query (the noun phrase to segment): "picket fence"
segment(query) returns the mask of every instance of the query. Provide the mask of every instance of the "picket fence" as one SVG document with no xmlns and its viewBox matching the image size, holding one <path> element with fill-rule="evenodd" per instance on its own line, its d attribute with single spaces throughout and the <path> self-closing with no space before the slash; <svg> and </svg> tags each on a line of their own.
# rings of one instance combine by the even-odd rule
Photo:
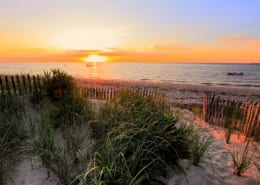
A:
<svg viewBox="0 0 260 185">
<path fill-rule="evenodd" d="M 0 76 L 0 96 L 17 95 L 24 95 L 36 92 L 39 93 L 44 93 L 42 79 L 43 79 L 41 76 L 37 75 L 4 75 Z M 129 87 L 121 87 L 107 86 L 103 86 L 89 85 L 91 86 L 83 87 L 79 87 L 79 92 L 81 96 L 91 99 L 108 100 L 112 99 L 119 90 L 126 89 L 134 91 L 139 93 L 144 96 L 164 96 L 164 95 L 151 88 Z"/>
<path fill-rule="evenodd" d="M 41 92 L 42 90 L 42 83 L 41 79 L 39 75 L 4 75 L 6 76 L 1 75 L 0 78 L 0 96 L 13 95 L 23 95 L 35 92 Z"/>
<path fill-rule="evenodd" d="M 234 129 L 240 131 L 238 132 L 244 133 L 248 137 L 252 137 L 256 140 L 260 141 L 260 103 L 244 102 L 226 100 L 218 96 L 210 94 L 206 94 L 203 98 L 203 119 L 210 123 L 227 128 L 231 123 L 234 127 Z"/>
</svg>

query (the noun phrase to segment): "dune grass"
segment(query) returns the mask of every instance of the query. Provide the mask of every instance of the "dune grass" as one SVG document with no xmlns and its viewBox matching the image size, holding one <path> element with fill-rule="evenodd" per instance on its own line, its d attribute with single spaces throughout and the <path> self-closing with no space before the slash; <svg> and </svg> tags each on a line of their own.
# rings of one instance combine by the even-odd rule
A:
<svg viewBox="0 0 260 185">
<path fill-rule="evenodd" d="M 86 164 L 89 152 L 91 146 L 90 144 L 89 122 L 93 120 L 94 113 L 93 112 L 89 101 L 79 96 L 75 85 L 71 76 L 62 71 L 54 69 L 49 72 L 45 72 L 44 79 L 44 89 L 46 90 L 48 97 L 52 100 L 47 109 L 42 112 L 40 123 L 32 125 L 31 130 L 31 137 L 28 142 L 32 153 L 41 159 L 45 165 L 53 171 L 59 178 L 63 184 L 68 185 L 77 184 L 75 177 L 83 171 Z"/>
<path fill-rule="evenodd" d="M 236 151 L 230 152 L 232 159 L 233 163 L 234 173 L 235 174 L 238 176 L 240 176 L 253 165 L 254 156 L 253 154 L 249 154 L 249 148 L 250 140 L 248 140 L 245 146 L 243 151 Z"/>
<path fill-rule="evenodd" d="M 89 151 L 83 148 L 86 148 L 85 144 L 89 143 L 89 134 L 88 123 L 91 119 L 93 115 L 88 101 L 79 97 L 69 96 L 61 99 L 57 102 L 54 102 L 47 114 L 43 114 L 42 120 L 38 126 L 33 128 L 31 132 L 31 138 L 29 142 L 31 152 L 40 158 L 47 167 L 54 171 L 64 185 L 78 184 L 74 180 L 76 176 L 84 170 L 84 166 L 87 162 L 87 156 Z"/>
<path fill-rule="evenodd" d="M 96 152 L 91 166 L 87 170 L 82 179 L 80 184 L 130 184 L 134 185 L 141 184 L 164 184 L 156 177 L 165 176 L 170 168 L 178 166 L 178 159 L 183 158 L 191 159 L 192 155 L 196 156 L 195 163 L 198 164 L 209 143 L 205 142 L 201 145 L 201 139 L 198 135 L 196 146 L 192 154 L 191 147 L 195 145 L 193 142 L 194 133 L 194 129 L 186 126 L 176 127 L 178 119 L 170 114 L 167 104 L 165 99 L 152 97 L 144 97 L 137 93 L 127 90 L 123 90 L 112 100 L 104 106 L 100 113 L 100 118 L 98 124 L 93 126 L 95 133 L 103 133 L 103 137 L 99 135 L 100 140 L 100 146 Z"/>
<path fill-rule="evenodd" d="M 202 136 L 198 133 L 199 132 L 194 130 L 191 134 L 192 134 L 192 155 L 191 160 L 192 158 L 192 163 L 196 166 L 200 163 L 205 156 L 206 152 L 208 148 L 212 143 L 213 141 L 208 138 L 204 136 Z"/>
<path fill-rule="evenodd" d="M 44 87 L 50 100 L 44 109 L 45 98 L 37 94 L 35 100 L 30 103 L 37 103 L 41 102 L 40 110 L 41 118 L 39 122 L 32 122 L 27 143 L 29 147 L 29 152 L 40 159 L 44 165 L 53 171 L 59 178 L 62 184 L 66 185 L 87 184 L 102 184 L 106 185 L 115 184 L 143 185 L 148 184 L 163 184 L 158 177 L 166 176 L 170 168 L 180 167 L 178 163 L 179 159 L 190 159 L 194 165 L 198 165 L 201 161 L 210 143 L 190 126 L 178 125 L 179 119 L 171 114 L 169 106 L 165 97 L 143 96 L 140 93 L 128 90 L 122 90 L 118 92 L 115 98 L 105 104 L 97 115 L 93 112 L 89 101 L 79 96 L 71 76 L 60 70 L 53 70 L 50 72 L 46 72 L 44 78 Z M 0 142 L 5 142 L 0 147 L 4 147 L 0 152 L 0 165 L 3 156 L 5 155 L 25 137 L 19 124 L 23 114 L 22 106 L 17 99 L 10 98 L 0 101 L 1 114 L 0 116 L 1 136 L 7 135 L 8 140 L 2 137 Z M 94 140 L 95 146 L 91 144 Z"/>
<path fill-rule="evenodd" d="M 20 143 L 24 141 L 26 137 L 26 134 L 23 128 L 23 122 L 22 124 L 24 113 L 24 109 L 20 99 L 16 97 L 11 96 L 7 96 L 5 97 L 0 97 L 0 184 L 3 183 L 3 179 L 2 175 L 3 171 L 2 166 L 3 160 L 7 159 L 10 154 L 15 150 L 16 150 Z"/>
</svg>

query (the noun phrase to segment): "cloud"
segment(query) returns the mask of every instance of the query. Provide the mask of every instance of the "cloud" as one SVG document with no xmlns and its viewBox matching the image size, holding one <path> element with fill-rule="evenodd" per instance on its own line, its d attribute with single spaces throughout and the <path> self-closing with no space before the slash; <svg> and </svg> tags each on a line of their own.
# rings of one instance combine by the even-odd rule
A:
<svg viewBox="0 0 260 185">
<path fill-rule="evenodd" d="M 156 50 L 161 50 L 159 51 L 163 50 L 165 51 L 172 50 L 178 50 L 185 49 L 189 49 L 190 47 L 184 45 L 171 43 L 154 43 L 156 44 L 152 44 L 151 43 L 150 48 Z"/>
<path fill-rule="evenodd" d="M 223 37 L 219 40 L 224 43 L 239 44 L 251 44 L 260 43 L 260 38 L 247 36 L 234 36 L 230 37 Z"/>
</svg>

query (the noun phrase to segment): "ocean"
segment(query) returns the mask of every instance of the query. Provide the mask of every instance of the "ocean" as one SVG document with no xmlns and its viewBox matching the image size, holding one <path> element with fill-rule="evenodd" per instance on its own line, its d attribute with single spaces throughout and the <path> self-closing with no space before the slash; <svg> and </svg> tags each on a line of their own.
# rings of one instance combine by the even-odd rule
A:
<svg viewBox="0 0 260 185">
<path fill-rule="evenodd" d="M 177 63 L 111 63 L 108 62 L 104 63 L 71 63 L 73 62 L 62 63 L 52 62 L 54 63 L 38 62 L 33 63 L 31 62 L 8 62 L 0 62 L 0 74 L 5 74 L 9 75 L 14 74 L 43 74 L 43 72 L 58 68 L 67 72 L 74 77 L 79 78 L 115 79 L 124 80 L 150 81 L 159 82 L 164 82 L 172 84 L 188 84 L 214 86 L 225 86 L 247 88 L 256 88 L 260 90 L 260 64 L 199 64 Z M 243 75 L 228 75 L 228 73 L 243 73 Z"/>
</svg>

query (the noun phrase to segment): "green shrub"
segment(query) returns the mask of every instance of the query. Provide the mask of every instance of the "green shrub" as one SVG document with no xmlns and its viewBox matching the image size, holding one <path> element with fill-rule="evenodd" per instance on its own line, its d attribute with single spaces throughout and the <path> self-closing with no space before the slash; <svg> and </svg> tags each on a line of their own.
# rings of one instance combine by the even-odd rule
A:
<svg viewBox="0 0 260 185">
<path fill-rule="evenodd" d="M 177 128 L 176 125 L 178 119 L 170 114 L 164 99 L 149 97 L 144 97 L 137 93 L 125 90 L 120 92 L 113 100 L 105 105 L 101 111 L 99 124 L 97 127 L 105 134 L 101 138 L 101 145 L 96 152 L 92 162 L 92 166 L 88 168 L 82 179 L 81 184 L 136 184 L 156 184 L 156 177 L 161 176 L 165 176 L 170 166 L 177 166 L 180 158 L 191 158 L 192 135 L 194 130 L 188 127 L 183 127 Z"/>
<path fill-rule="evenodd" d="M 65 96 L 64 98 L 59 101 L 54 103 L 54 106 L 50 109 L 49 114 L 49 116 L 54 127 L 57 128 L 63 126 L 61 127 L 72 125 L 72 123 L 78 123 L 78 124 L 87 122 L 88 121 L 93 118 L 93 111 L 91 110 L 91 106 L 89 101 L 87 99 L 81 98 L 77 96 Z"/>
<path fill-rule="evenodd" d="M 65 72 L 58 69 L 53 69 L 49 72 L 44 72 L 43 85 L 44 89 L 45 89 L 48 96 L 55 100 L 58 100 L 64 97 L 65 96 L 69 96 L 73 94 L 76 86 L 71 75 L 69 75 Z"/>
<path fill-rule="evenodd" d="M 169 111 L 167 104 L 165 99 L 159 97 L 155 98 L 150 96 L 144 97 L 137 92 L 135 92 L 128 90 L 120 90 L 117 94 L 115 98 L 108 102 L 101 110 L 99 115 L 101 124 L 105 126 L 104 130 L 108 131 L 110 127 L 111 128 L 122 122 L 143 122 L 141 121 L 151 122 L 154 120 L 158 120 L 158 118 L 161 118 L 164 113 Z"/>
</svg>

